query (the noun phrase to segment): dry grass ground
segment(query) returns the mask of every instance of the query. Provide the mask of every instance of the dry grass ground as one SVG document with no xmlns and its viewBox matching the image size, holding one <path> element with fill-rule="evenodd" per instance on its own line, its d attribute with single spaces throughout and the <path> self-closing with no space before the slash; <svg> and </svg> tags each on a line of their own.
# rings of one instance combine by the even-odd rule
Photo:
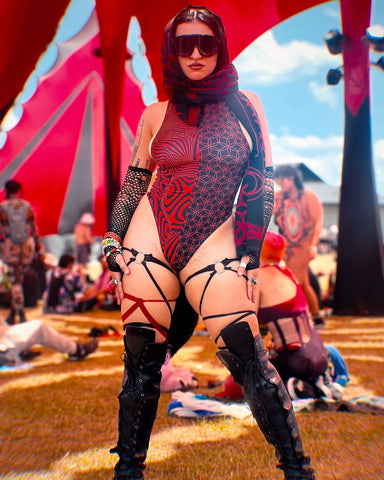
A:
<svg viewBox="0 0 384 480">
<path fill-rule="evenodd" d="M 82 362 L 70 363 L 60 354 L 42 349 L 42 355 L 32 361 L 33 368 L 17 372 L 0 373 L 0 479 L 17 480 L 106 480 L 112 478 L 111 471 L 117 457 L 108 453 L 116 440 L 117 396 L 121 380 L 122 364 L 119 358 L 122 349 L 120 337 L 100 338 L 100 347 L 97 352 Z M 148 456 L 146 480 L 230 480 L 271 480 L 283 477 L 276 469 L 272 448 L 266 444 L 253 420 L 221 419 L 188 420 L 167 416 L 167 407 L 171 399 L 170 394 L 162 394 Z M 317 480 L 384 480 L 384 416 L 370 414 L 325 411 L 297 414 L 306 449 L 312 458 Z M 384 395 L 384 318 L 329 318 L 321 334 L 325 342 L 337 346 L 346 360 L 352 380 L 345 390 L 345 397 L 350 398 L 364 394 Z M 211 394 L 222 389 L 209 390 L 206 383 L 210 380 L 223 380 L 227 373 L 215 356 L 215 346 L 207 337 L 194 336 L 176 356 L 173 363 L 189 367 L 194 371 L 199 381 L 197 392 Z M 119 329 L 120 323 L 118 313 L 95 312 L 91 314 L 67 316 L 44 316 L 44 320 L 51 323 L 62 332 L 75 338 L 85 338 L 91 327 L 112 325 Z M 31 309 L 29 319 L 40 317 L 39 309 Z"/>
</svg>

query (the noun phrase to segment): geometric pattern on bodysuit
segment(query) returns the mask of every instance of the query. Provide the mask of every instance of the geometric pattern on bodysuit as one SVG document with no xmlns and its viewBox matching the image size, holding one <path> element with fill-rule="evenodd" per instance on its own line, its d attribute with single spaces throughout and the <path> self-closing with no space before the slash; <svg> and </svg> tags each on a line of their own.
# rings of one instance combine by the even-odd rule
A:
<svg viewBox="0 0 384 480">
<path fill-rule="evenodd" d="M 199 126 L 187 124 L 179 118 L 173 105 L 169 104 L 164 121 L 152 145 L 152 158 L 159 167 L 156 179 L 148 196 L 155 218 L 164 255 L 175 270 L 180 271 L 186 264 L 202 243 L 231 215 L 235 198 L 249 160 L 250 151 L 249 146 L 237 119 L 225 102 L 205 104 L 203 118 Z"/>
</svg>

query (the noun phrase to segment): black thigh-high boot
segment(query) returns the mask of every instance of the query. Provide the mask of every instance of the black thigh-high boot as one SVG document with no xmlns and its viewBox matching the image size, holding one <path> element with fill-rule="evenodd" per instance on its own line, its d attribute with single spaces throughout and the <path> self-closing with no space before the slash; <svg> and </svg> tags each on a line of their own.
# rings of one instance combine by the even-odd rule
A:
<svg viewBox="0 0 384 480">
<path fill-rule="evenodd" d="M 118 453 L 119 459 L 114 470 L 114 480 L 143 479 L 144 462 L 146 457 L 150 436 L 155 419 L 160 395 L 161 368 L 165 360 L 168 347 L 166 343 L 154 343 L 155 333 L 151 330 L 139 327 L 134 327 L 126 325 L 124 338 L 125 352 L 124 360 L 125 366 L 122 387 L 118 397 L 119 401 L 118 428 L 118 439 L 117 446 L 111 449 L 111 453 Z"/>
<path fill-rule="evenodd" d="M 268 442 L 274 446 L 279 463 L 278 467 L 284 471 L 286 480 L 315 479 L 310 463 L 310 458 L 305 456 L 299 430 L 292 406 L 292 402 L 278 373 L 268 359 L 268 354 L 260 335 L 254 339 L 251 331 L 247 323 L 242 322 L 223 329 L 221 335 L 227 347 L 217 353 L 219 358 L 232 374 L 236 383 L 243 387 L 244 396 L 261 431 Z M 239 327 L 241 335 L 239 337 Z M 244 348 L 244 344 L 249 346 Z"/>
</svg>

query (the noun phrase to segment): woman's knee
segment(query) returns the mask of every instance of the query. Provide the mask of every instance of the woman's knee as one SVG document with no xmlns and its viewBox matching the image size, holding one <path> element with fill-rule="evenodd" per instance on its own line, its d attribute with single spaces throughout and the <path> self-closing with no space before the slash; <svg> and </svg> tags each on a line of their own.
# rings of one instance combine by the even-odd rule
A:
<svg viewBox="0 0 384 480">
<path fill-rule="evenodd" d="M 255 335 L 248 322 L 244 321 L 239 322 L 233 323 L 226 326 L 221 330 L 219 335 L 216 339 L 216 343 L 220 348 L 220 339 L 223 343 L 223 346 L 239 358 L 248 358 L 254 353 L 254 341 Z"/>
</svg>

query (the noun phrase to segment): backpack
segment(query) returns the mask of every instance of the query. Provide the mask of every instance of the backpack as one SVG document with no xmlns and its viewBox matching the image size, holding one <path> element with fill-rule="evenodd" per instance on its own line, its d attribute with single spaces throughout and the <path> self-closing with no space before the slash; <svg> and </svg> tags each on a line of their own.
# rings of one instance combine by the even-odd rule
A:
<svg viewBox="0 0 384 480">
<path fill-rule="evenodd" d="M 30 206 L 28 202 L 22 201 L 11 201 L 9 202 L 3 202 L 2 208 L 6 214 L 9 227 L 10 231 L 10 238 L 14 244 L 23 245 L 30 235 L 30 230 L 28 224 L 28 211 L 30 210 Z"/>
</svg>

